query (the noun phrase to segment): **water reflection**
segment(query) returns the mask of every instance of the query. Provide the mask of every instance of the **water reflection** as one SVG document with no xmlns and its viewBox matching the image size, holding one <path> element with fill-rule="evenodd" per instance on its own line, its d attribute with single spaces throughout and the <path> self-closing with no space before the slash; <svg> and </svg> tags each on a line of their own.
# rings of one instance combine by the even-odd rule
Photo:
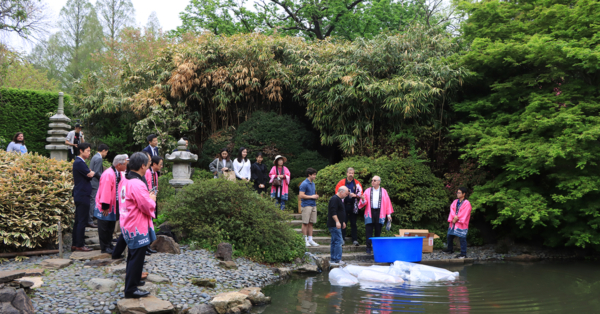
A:
<svg viewBox="0 0 600 314">
<path fill-rule="evenodd" d="M 600 305 L 600 268 L 597 264 L 589 263 L 567 262 L 569 263 L 541 263 L 524 265 L 512 263 L 478 264 L 459 269 L 450 269 L 460 272 L 460 279 L 453 282 L 444 282 L 427 284 L 411 283 L 393 287 L 370 286 L 366 285 L 348 287 L 330 286 L 326 273 L 314 277 L 295 277 L 285 282 L 272 285 L 263 289 L 264 293 L 272 297 L 273 303 L 266 307 L 252 309 L 253 313 L 276 314 L 284 313 L 345 314 L 439 313 L 495 313 L 597 313 Z"/>
</svg>

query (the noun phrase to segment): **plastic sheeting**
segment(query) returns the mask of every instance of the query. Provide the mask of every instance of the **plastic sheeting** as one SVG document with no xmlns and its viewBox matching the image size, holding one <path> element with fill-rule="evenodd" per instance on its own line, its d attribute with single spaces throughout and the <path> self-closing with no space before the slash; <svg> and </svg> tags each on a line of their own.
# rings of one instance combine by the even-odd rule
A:
<svg viewBox="0 0 600 314">
<path fill-rule="evenodd" d="M 451 281 L 458 278 L 459 272 L 452 272 L 442 268 L 406 262 L 396 261 L 390 266 L 363 266 L 349 265 L 342 269 L 335 269 L 330 272 L 330 281 L 332 285 L 352 285 L 357 283 L 366 284 L 398 285 L 406 281 L 419 282 Z"/>
<path fill-rule="evenodd" d="M 342 268 L 336 268 L 332 270 L 331 270 L 329 274 L 329 278 L 331 285 L 340 286 L 351 286 L 357 284 L 359 282 L 357 278 Z"/>
</svg>

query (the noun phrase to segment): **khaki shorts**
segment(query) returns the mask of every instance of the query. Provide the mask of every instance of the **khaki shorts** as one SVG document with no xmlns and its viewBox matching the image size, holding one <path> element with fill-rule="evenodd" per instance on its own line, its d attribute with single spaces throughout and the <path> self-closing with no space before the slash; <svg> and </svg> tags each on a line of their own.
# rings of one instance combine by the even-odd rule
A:
<svg viewBox="0 0 600 314">
<path fill-rule="evenodd" d="M 316 206 L 308 206 L 304 207 L 301 207 L 302 213 L 302 223 L 304 224 L 313 223 L 313 224 L 317 222 L 317 210 Z"/>
</svg>

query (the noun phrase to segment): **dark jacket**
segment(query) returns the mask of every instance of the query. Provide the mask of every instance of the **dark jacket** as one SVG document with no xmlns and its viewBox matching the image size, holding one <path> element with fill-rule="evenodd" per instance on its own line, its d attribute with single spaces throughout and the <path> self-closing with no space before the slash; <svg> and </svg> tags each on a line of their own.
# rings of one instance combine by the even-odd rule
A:
<svg viewBox="0 0 600 314">
<path fill-rule="evenodd" d="M 258 164 L 256 161 L 251 167 L 251 180 L 254 184 L 254 188 L 257 189 L 260 184 L 264 184 L 266 190 L 266 188 L 270 180 L 269 175 L 269 169 L 263 164 Z"/>
<path fill-rule="evenodd" d="M 89 203 L 92 190 L 91 182 L 92 178 L 86 176 L 90 171 L 90 170 L 84 161 L 80 158 L 76 157 L 73 164 L 73 176 L 75 185 L 73 190 L 73 194 L 75 202 L 85 202 Z"/>
<path fill-rule="evenodd" d="M 331 197 L 329 202 L 328 209 L 328 215 L 327 228 L 336 227 L 336 222 L 332 217 L 337 215 L 338 220 L 341 224 L 346 221 L 345 216 L 346 212 L 344 204 L 341 198 L 336 194 Z M 343 224 L 342 227 L 343 229 Z"/>
<path fill-rule="evenodd" d="M 143 149 L 143 153 L 144 152 L 148 153 L 151 157 L 155 156 L 155 155 L 158 156 L 158 147 L 152 147 L 149 145 Z M 152 150 L 154 150 L 154 154 L 153 154 Z"/>
</svg>

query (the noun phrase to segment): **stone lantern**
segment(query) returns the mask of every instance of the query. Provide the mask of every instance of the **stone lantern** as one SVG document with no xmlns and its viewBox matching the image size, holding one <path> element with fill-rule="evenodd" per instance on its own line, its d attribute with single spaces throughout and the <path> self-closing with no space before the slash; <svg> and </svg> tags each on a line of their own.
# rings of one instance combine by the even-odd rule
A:
<svg viewBox="0 0 600 314">
<path fill-rule="evenodd" d="M 194 183 L 190 178 L 192 173 L 191 162 L 198 160 L 198 156 L 187 151 L 186 144 L 185 140 L 181 139 L 178 142 L 177 151 L 175 151 L 171 154 L 166 154 L 166 159 L 173 162 L 173 178 L 168 182 L 176 189 L 181 189 L 183 186 Z"/>
<path fill-rule="evenodd" d="M 47 134 L 51 135 L 46 140 L 51 143 L 44 148 L 50 151 L 50 157 L 57 160 L 67 160 L 69 146 L 65 145 L 66 137 L 71 127 L 69 124 L 71 120 L 64 113 L 64 109 L 63 92 L 59 92 L 59 101 L 57 113 L 54 116 L 50 117 L 50 123 L 49 125 L 50 129 Z"/>
</svg>

